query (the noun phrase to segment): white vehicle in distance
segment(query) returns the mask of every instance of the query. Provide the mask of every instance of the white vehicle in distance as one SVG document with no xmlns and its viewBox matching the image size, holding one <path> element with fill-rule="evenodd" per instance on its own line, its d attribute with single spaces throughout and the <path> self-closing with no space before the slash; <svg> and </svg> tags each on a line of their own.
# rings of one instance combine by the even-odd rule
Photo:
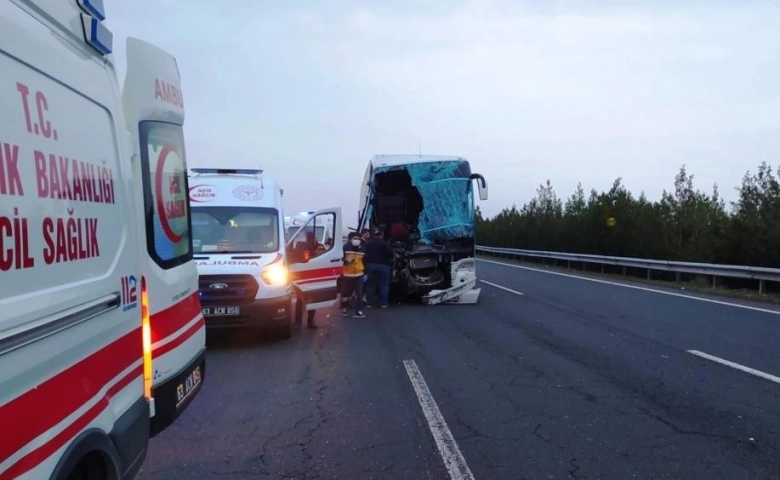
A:
<svg viewBox="0 0 780 480">
<path fill-rule="evenodd" d="M 301 212 L 296 215 L 288 216 L 284 216 L 285 235 L 287 243 L 300 228 L 309 221 L 315 212 L 313 211 L 309 211 L 307 212 Z M 333 242 L 333 226 L 331 222 L 326 224 L 318 224 L 315 229 L 315 235 L 318 241 L 323 244 L 328 244 Z"/>
<path fill-rule="evenodd" d="M 296 297 L 299 309 L 312 310 L 335 304 L 336 299 L 335 280 L 340 273 L 341 249 L 322 249 L 314 236 L 306 233 L 327 219 L 335 225 L 341 225 L 341 209 L 330 209 L 312 214 L 293 239 L 303 242 L 297 253 L 288 251 L 285 240 L 282 191 L 273 180 L 263 177 L 263 169 L 191 168 L 190 173 L 190 204 L 192 212 L 193 246 L 198 269 L 200 298 L 207 329 L 246 328 L 273 333 L 282 338 L 291 336 L 292 299 Z M 327 282 L 333 276 L 333 289 Z"/>
</svg>

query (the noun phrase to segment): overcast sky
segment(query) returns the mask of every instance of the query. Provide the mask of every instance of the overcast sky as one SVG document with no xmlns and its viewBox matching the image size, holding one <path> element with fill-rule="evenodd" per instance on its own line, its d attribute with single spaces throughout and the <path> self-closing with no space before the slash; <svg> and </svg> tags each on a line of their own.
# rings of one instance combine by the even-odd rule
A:
<svg viewBox="0 0 780 480">
<path fill-rule="evenodd" d="M 178 57 L 186 109 L 185 131 L 189 166 L 263 166 L 267 175 L 282 183 L 288 212 L 342 206 L 352 227 L 358 206 L 359 188 L 368 158 L 375 153 L 417 153 L 462 155 L 470 160 L 473 170 L 487 177 L 491 198 L 480 206 L 489 216 L 514 203 L 520 206 L 532 197 L 538 184 L 549 178 L 560 196 L 569 197 L 579 180 L 585 188 L 607 189 L 619 175 L 631 191 L 657 200 L 664 188 L 671 189 L 675 172 L 685 163 L 697 186 L 708 191 L 716 181 L 725 199 L 732 200 L 742 175 L 764 161 L 777 166 L 780 149 L 780 2 L 726 1 L 520 1 L 398 0 L 391 2 L 256 0 L 106 0 L 107 25 L 113 32 L 121 83 L 125 69 L 124 43 L 128 34 L 155 43 Z"/>
</svg>

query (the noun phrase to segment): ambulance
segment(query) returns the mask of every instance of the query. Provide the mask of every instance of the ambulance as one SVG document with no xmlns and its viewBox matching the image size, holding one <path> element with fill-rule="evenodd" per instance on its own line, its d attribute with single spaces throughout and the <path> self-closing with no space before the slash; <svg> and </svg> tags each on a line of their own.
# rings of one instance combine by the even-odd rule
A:
<svg viewBox="0 0 780 480">
<path fill-rule="evenodd" d="M 122 99 L 111 53 L 114 39 L 103 23 L 105 16 L 102 0 L 9 0 L 0 3 L 0 291 L 0 479 L 134 479 L 145 458 L 150 437 L 166 428 L 189 406 L 204 384 L 205 329 L 197 294 L 197 272 L 192 256 L 183 129 L 184 112 L 178 71 L 174 57 L 140 40 L 129 39 L 127 75 Z"/>
<path fill-rule="evenodd" d="M 327 248 L 317 238 L 315 233 L 320 226 L 333 225 L 341 229 L 341 208 L 332 208 L 310 213 L 287 244 L 285 237 L 282 191 L 272 179 L 263 177 L 263 169 L 242 169 L 211 167 L 190 169 L 190 202 L 192 213 L 192 237 L 199 277 L 200 300 L 208 330 L 247 328 L 263 333 L 270 332 L 278 337 L 287 338 L 291 335 L 291 317 L 300 322 L 304 310 L 313 315 L 314 310 L 334 305 L 337 297 L 336 280 L 341 273 L 341 248 Z"/>
<path fill-rule="evenodd" d="M 309 220 L 314 213 L 314 211 L 310 211 L 306 212 L 301 212 L 296 215 L 289 216 L 285 216 L 284 219 L 285 235 L 286 241 L 289 241 L 297 231 L 300 228 Z M 333 232 L 331 224 L 323 224 L 321 225 L 317 225 L 315 232 L 315 236 L 320 243 L 325 244 L 333 241 Z"/>
<path fill-rule="evenodd" d="M 285 239 L 288 241 L 292 238 L 293 234 L 305 223 L 313 212 L 300 212 L 299 214 L 290 216 L 284 216 Z M 324 226 L 319 228 L 318 236 L 324 237 Z"/>
</svg>

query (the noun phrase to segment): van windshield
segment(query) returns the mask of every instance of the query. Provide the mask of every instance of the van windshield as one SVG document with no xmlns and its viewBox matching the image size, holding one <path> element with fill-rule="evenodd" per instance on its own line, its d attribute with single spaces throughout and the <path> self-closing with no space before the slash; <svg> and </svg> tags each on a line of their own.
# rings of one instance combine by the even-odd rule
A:
<svg viewBox="0 0 780 480">
<path fill-rule="evenodd" d="M 192 207 L 192 226 L 193 248 L 196 253 L 271 253 L 279 250 L 279 214 L 277 210 L 272 208 L 242 207 L 227 206 L 223 207 L 204 206 Z"/>
</svg>

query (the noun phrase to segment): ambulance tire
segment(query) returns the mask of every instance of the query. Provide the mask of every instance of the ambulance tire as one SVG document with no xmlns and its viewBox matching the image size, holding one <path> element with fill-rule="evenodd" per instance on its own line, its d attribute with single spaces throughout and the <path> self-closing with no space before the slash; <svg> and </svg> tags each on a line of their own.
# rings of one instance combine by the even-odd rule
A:
<svg viewBox="0 0 780 480">
<path fill-rule="evenodd" d="M 58 480 L 117 480 L 121 478 L 119 453 L 110 438 L 101 432 L 94 430 L 84 432 L 71 445 L 54 471 L 51 478 Z"/>
<path fill-rule="evenodd" d="M 287 326 L 277 327 L 274 331 L 274 337 L 278 339 L 282 339 L 282 340 L 291 338 L 292 332 L 292 328 L 290 324 L 285 325 Z"/>
<path fill-rule="evenodd" d="M 305 303 L 302 296 L 301 292 L 296 290 L 295 295 L 294 323 L 299 324 L 303 321 L 303 315 L 305 307 Z"/>
</svg>

